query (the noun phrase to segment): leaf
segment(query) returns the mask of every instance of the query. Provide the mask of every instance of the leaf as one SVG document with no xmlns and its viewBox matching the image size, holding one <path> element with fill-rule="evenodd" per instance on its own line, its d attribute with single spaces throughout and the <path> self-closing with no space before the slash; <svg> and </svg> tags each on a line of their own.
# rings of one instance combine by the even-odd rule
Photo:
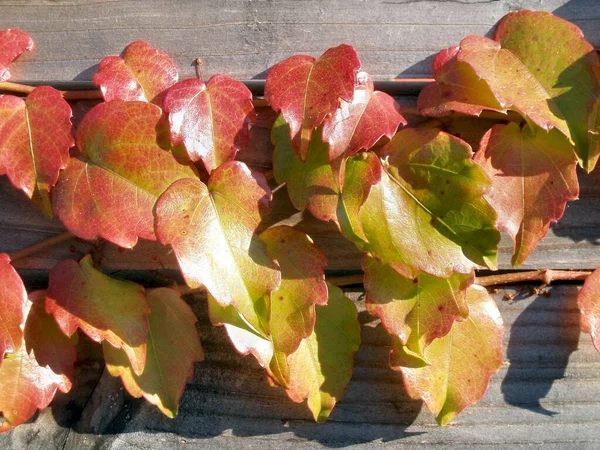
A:
<svg viewBox="0 0 600 450">
<path fill-rule="evenodd" d="M 193 377 L 194 363 L 203 360 L 203 353 L 196 325 L 197 319 L 191 308 L 182 300 L 177 290 L 165 288 L 147 290 L 147 299 L 151 311 L 148 321 L 149 325 L 147 338 L 148 354 L 144 371 L 141 375 L 136 375 L 125 353 L 103 341 L 103 350 L 109 373 L 113 376 L 120 376 L 127 391 L 133 396 L 138 398 L 143 396 L 146 400 L 155 405 L 168 417 L 173 418 L 177 416 L 180 399 L 187 383 Z"/>
<path fill-rule="evenodd" d="M 77 349 L 78 335 L 74 334 L 70 337 L 66 336 L 58 326 L 53 316 L 47 313 L 45 308 L 46 302 L 46 291 L 36 291 L 29 294 L 29 298 L 32 303 L 24 328 L 24 332 L 27 354 L 33 353 L 36 360 L 41 367 L 48 367 L 56 374 L 64 375 L 70 380 L 74 380 L 74 367 L 77 357 Z"/>
<path fill-rule="evenodd" d="M 585 40 L 582 31 L 574 24 L 546 12 L 536 11 L 521 11 L 507 14 L 499 23 L 495 32 L 494 39 L 518 58 L 528 69 L 551 97 L 551 108 L 556 115 L 565 119 L 568 125 L 570 135 L 575 145 L 582 167 L 589 172 L 593 169 L 600 153 L 592 148 L 588 147 L 588 127 L 587 118 L 593 110 L 594 103 L 600 93 L 599 81 L 593 71 L 600 61 L 593 46 Z"/>
<path fill-rule="evenodd" d="M 338 202 L 337 211 L 337 217 L 342 234 L 348 239 L 360 245 L 364 245 L 368 241 L 363 228 L 360 217 L 360 209 L 369 197 L 372 186 L 380 182 L 382 175 L 382 166 L 378 156 L 372 152 L 362 152 L 348 159 L 346 165 L 343 190 Z"/>
<path fill-rule="evenodd" d="M 430 364 L 423 367 L 399 367 L 398 356 L 401 356 L 403 349 L 399 339 L 393 338 L 391 364 L 394 369 L 401 371 L 404 383 L 408 393 L 412 398 L 423 400 L 430 411 L 437 415 L 436 421 L 441 425 L 445 425 L 466 407 L 479 401 L 484 395 L 491 376 L 502 366 L 502 348 L 503 328 L 502 319 L 495 303 L 484 288 L 472 285 L 467 291 L 467 300 L 469 304 L 469 317 L 464 321 L 455 323 L 450 332 L 445 336 L 434 341 L 425 349 L 424 356 Z"/>
<path fill-rule="evenodd" d="M 23 282 L 15 270 L 10 263 L 10 257 L 5 253 L 0 253 L 0 367 L 1 367 L 5 353 L 10 352 L 16 352 L 19 348 L 23 339 L 23 330 L 22 326 L 25 320 L 23 310 L 27 303 L 27 294 Z"/>
<path fill-rule="evenodd" d="M 408 347 L 413 354 L 423 359 L 426 349 L 435 339 L 447 335 L 455 322 L 467 319 L 469 312 L 465 289 L 473 282 L 473 274 L 454 274 L 448 278 L 438 278 L 422 273 L 413 279 L 405 278 L 389 267 L 366 255 L 363 260 L 363 269 L 365 273 L 366 306 L 369 313 L 380 318 L 387 332 L 399 339 L 402 344 Z"/>
<path fill-rule="evenodd" d="M 7 431 L 29 420 L 37 410 L 47 407 L 53 399 L 57 390 L 66 393 L 71 389 L 72 383 L 66 375 L 57 374 L 47 367 L 40 366 L 32 353 L 28 353 L 24 341 L 18 350 L 6 356 L 0 369 L 0 411 L 2 415 L 0 419 L 0 433 Z"/>
<path fill-rule="evenodd" d="M 339 182 L 343 185 L 345 160 L 361 150 L 367 150 L 374 146 L 381 138 L 386 137 L 391 139 L 400 125 L 406 125 L 408 121 L 401 115 L 400 107 L 393 97 L 383 92 L 374 91 L 373 82 L 370 76 L 365 72 L 359 72 L 356 77 L 357 81 L 354 90 L 354 96 L 351 102 L 342 101 L 340 106 L 334 113 L 331 118 L 325 121 L 323 127 L 323 140 L 329 144 L 329 159 L 332 163 L 334 173 L 338 175 Z"/>
<path fill-rule="evenodd" d="M 271 199 L 271 192 L 263 176 L 252 172 L 242 162 L 232 161 L 219 166 L 211 175 L 207 186 L 198 180 L 186 179 L 174 182 L 156 203 L 156 233 L 161 243 L 172 247 L 187 284 L 192 287 L 204 286 L 223 307 L 232 304 L 259 330 L 263 327 L 263 309 L 257 304 L 268 293 L 279 286 L 280 274 L 277 265 L 268 257 L 265 244 L 260 241 L 255 233 L 261 221 L 260 211 L 268 206 Z"/>
<path fill-rule="evenodd" d="M 234 159 L 238 151 L 244 150 L 247 146 L 250 136 L 249 129 L 256 121 L 256 115 L 252 102 L 252 93 L 244 84 L 225 75 L 215 75 L 205 84 L 203 80 L 193 79 L 184 80 L 172 87 L 165 98 L 164 109 L 168 112 L 171 129 L 171 138 L 173 145 L 184 145 L 191 160 L 196 161 L 201 160 L 209 173 L 226 161 Z"/>
<path fill-rule="evenodd" d="M 579 309 L 581 313 L 580 323 L 582 331 L 590 334 L 594 346 L 600 353 L 600 270 L 598 269 L 586 278 L 583 286 L 579 292 L 577 299 Z"/>
<path fill-rule="evenodd" d="M 360 62 L 354 48 L 346 43 L 328 50 L 319 59 L 306 55 L 296 55 L 276 64 L 270 69 L 265 86 L 265 97 L 275 111 L 281 113 L 290 128 L 290 137 L 293 142 L 294 151 L 304 162 L 308 152 L 313 130 L 320 126 L 328 114 L 333 114 L 339 106 L 339 99 L 349 102 L 353 100 L 355 75 L 360 67 Z"/>
<path fill-rule="evenodd" d="M 515 267 L 523 263 L 539 242 L 547 233 L 551 222 L 555 222 L 562 217 L 567 201 L 577 200 L 579 191 L 576 170 L 576 159 L 568 140 L 557 131 L 553 130 L 547 133 L 540 129 L 527 127 L 521 130 L 516 124 L 494 126 L 484 137 L 480 151 L 476 154 L 475 159 L 492 179 L 493 189 L 486 197 L 498 214 L 498 227 L 509 233 L 513 239 L 515 246 L 512 263 Z"/>
<path fill-rule="evenodd" d="M 160 106 L 166 90 L 178 81 L 178 70 L 173 60 L 165 53 L 144 41 L 135 41 L 127 46 L 122 56 L 108 56 L 100 61 L 98 71 L 93 78 L 94 84 L 99 86 L 106 102 L 114 100 L 150 102 Z"/>
<path fill-rule="evenodd" d="M 270 257 L 279 263 L 281 271 L 281 285 L 270 294 L 270 313 L 269 326 L 270 336 L 275 350 L 288 354 L 296 350 L 303 338 L 307 338 L 313 332 L 315 321 L 315 305 L 323 305 L 327 303 L 328 293 L 324 271 L 327 262 L 325 255 L 313 242 L 307 234 L 287 226 L 279 226 L 268 229 L 261 234 L 260 238 L 267 246 L 267 251 Z"/>
<path fill-rule="evenodd" d="M 324 422 L 328 418 L 336 403 L 342 398 L 345 388 L 351 379 L 354 354 L 358 350 L 360 343 L 360 328 L 357 317 L 357 310 L 351 300 L 346 297 L 338 287 L 328 284 L 329 298 L 327 305 L 316 307 L 316 322 L 314 332 L 311 336 L 303 340 L 297 350 L 288 357 L 289 373 L 289 387 L 286 394 L 295 402 L 301 402 L 308 398 L 308 406 L 317 422 Z"/>
<path fill-rule="evenodd" d="M 470 273 L 475 263 L 495 268 L 499 235 L 495 228 L 496 216 L 490 205 L 482 197 L 489 187 L 490 182 L 484 171 L 471 160 L 471 150 L 464 142 L 436 129 L 404 129 L 396 134 L 392 141 L 381 150 L 381 157 L 385 163 L 385 171 L 379 183 L 372 186 L 368 198 L 359 211 L 360 221 L 369 244 L 359 246 L 407 278 L 413 278 L 422 271 L 437 277 L 449 277 L 453 272 Z"/>
<path fill-rule="evenodd" d="M 82 239 L 92 240 L 101 237 L 122 247 L 131 248 L 137 243 L 138 237 L 155 241 L 153 209 L 158 198 L 175 180 L 197 176 L 191 167 L 179 164 L 167 149 L 168 125 L 158 106 L 146 103 L 115 101 L 95 106 L 84 118 L 77 131 L 77 145 L 83 154 L 81 158 L 72 158 L 53 191 L 53 204 L 55 212 L 67 229 Z"/>
<path fill-rule="evenodd" d="M 273 166 L 275 178 L 278 183 L 286 183 L 288 194 L 293 205 L 299 210 L 307 209 L 319 220 L 337 222 L 336 213 L 339 191 L 328 156 L 328 145 L 322 141 L 320 128 L 313 133 L 307 153 L 304 161 L 294 153 L 289 133 L 289 127 L 285 122 L 284 118 L 280 115 L 275 122 L 272 129 L 272 140 L 275 146 L 273 161 Z"/>
<path fill-rule="evenodd" d="M 143 287 L 133 282 L 116 280 L 95 269 L 91 258 L 88 254 L 78 263 L 71 260 L 62 261 L 50 271 L 46 303 L 46 311 L 53 315 L 61 331 L 68 336 L 72 336 L 78 328 L 96 342 L 106 341 L 115 347 L 123 349 L 127 355 L 136 374 L 141 374 L 146 364 L 146 337 L 148 329 L 148 317 L 150 311 Z"/>
<path fill-rule="evenodd" d="M 256 329 L 231 305 L 223 306 L 209 293 L 208 298 L 209 315 L 211 322 L 214 326 L 224 326 L 230 340 L 237 351 L 242 355 L 252 354 L 257 360 L 262 367 L 269 367 L 274 351 L 272 342 L 264 333 Z"/>
<path fill-rule="evenodd" d="M 8 80 L 12 77 L 9 68 L 10 64 L 22 54 L 27 51 L 31 51 L 34 47 L 34 41 L 30 36 L 22 31 L 15 29 L 6 29 L 0 31 L 0 82 Z"/>
<path fill-rule="evenodd" d="M 48 86 L 42 86 L 35 89 L 24 99 L 13 96 L 0 96 L 0 174 L 7 174 L 12 184 L 26 193 L 29 198 L 36 196 L 41 198 L 43 210 L 51 214 L 49 190 L 56 184 L 60 170 L 64 168 L 69 159 L 69 150 L 74 144 L 71 121 L 72 111 L 60 92 Z"/>
</svg>

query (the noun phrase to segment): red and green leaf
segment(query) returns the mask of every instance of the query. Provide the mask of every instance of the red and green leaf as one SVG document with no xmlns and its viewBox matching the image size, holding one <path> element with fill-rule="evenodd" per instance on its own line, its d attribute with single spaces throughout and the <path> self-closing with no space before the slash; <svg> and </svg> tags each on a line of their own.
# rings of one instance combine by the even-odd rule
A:
<svg viewBox="0 0 600 450">
<path fill-rule="evenodd" d="M 539 242 L 547 233 L 551 222 L 555 222 L 562 217 L 567 202 L 578 199 L 579 188 L 576 171 L 576 158 L 567 139 L 556 130 L 546 132 L 538 128 L 526 127 L 522 129 L 516 124 L 494 126 L 483 138 L 480 151 L 476 154 L 475 159 L 484 169 L 492 180 L 493 189 L 486 197 L 498 214 L 498 227 L 509 233 L 513 239 L 515 247 L 512 263 L 515 267 L 523 263 Z"/>
<path fill-rule="evenodd" d="M 77 349 L 78 333 L 69 337 L 62 332 L 53 316 L 46 312 L 46 291 L 36 291 L 28 295 L 32 304 L 24 326 L 24 334 L 27 353 L 33 352 L 36 360 L 41 367 L 49 367 L 54 373 L 64 375 L 71 381 L 74 377 L 74 367 L 77 356 Z"/>
<path fill-rule="evenodd" d="M 69 260 L 61 262 L 50 271 L 49 284 L 46 294 L 46 311 L 53 315 L 61 331 L 70 337 L 79 329 L 94 341 L 99 342 L 106 341 L 115 347 L 122 349 L 127 355 L 136 374 L 141 374 L 146 364 L 146 338 L 148 330 L 148 317 L 150 311 L 143 287 L 135 283 L 111 278 L 94 268 L 91 257 L 87 255 L 79 263 Z"/>
<path fill-rule="evenodd" d="M 461 140 L 435 129 L 406 129 L 399 132 L 380 152 L 385 169 L 379 182 L 371 187 L 368 197 L 360 209 L 358 216 L 368 243 L 356 242 L 361 248 L 406 277 L 414 279 L 421 271 L 439 277 L 449 277 L 453 272 L 470 273 L 475 265 L 485 265 L 494 268 L 496 263 L 499 234 L 495 227 L 496 213 L 482 197 L 490 185 L 489 179 L 483 170 L 471 160 L 472 150 Z"/>
<path fill-rule="evenodd" d="M 382 264 L 370 256 L 363 258 L 363 268 L 365 272 L 366 309 L 373 315 L 379 317 L 387 332 L 398 339 L 414 355 L 423 359 L 427 348 L 435 339 L 448 335 L 455 321 L 465 320 L 470 312 L 466 298 L 466 289 L 473 281 L 473 274 L 454 274 L 448 278 L 438 278 L 422 273 L 413 279 L 406 278 L 396 272 L 389 266 Z"/>
<path fill-rule="evenodd" d="M 168 149 L 168 124 L 157 106 L 141 102 L 125 102 L 116 100 L 95 106 L 85 117 L 77 130 L 77 145 L 82 154 L 81 158 L 72 158 L 60 177 L 57 185 L 53 191 L 53 204 L 56 214 L 68 229 L 80 238 L 91 240 L 102 237 L 122 247 L 131 248 L 137 243 L 138 237 L 155 241 L 153 209 L 158 198 L 175 180 L 197 176 L 193 168 L 179 164 Z"/>
<path fill-rule="evenodd" d="M 171 129 L 171 140 L 174 146 L 183 144 L 191 160 L 196 161 L 201 160 L 209 173 L 225 162 L 234 159 L 238 151 L 244 150 L 247 146 L 250 134 L 249 130 L 256 120 L 256 115 L 252 102 L 252 94 L 244 84 L 225 75 L 215 75 L 205 84 L 203 80 L 195 79 L 184 80 L 171 88 L 165 97 L 164 108 L 169 114 Z"/>
<path fill-rule="evenodd" d="M 11 264 L 9 256 L 4 253 L 0 253 L 0 367 L 1 367 L 5 353 L 10 352 L 17 352 L 23 339 L 23 324 L 25 320 L 24 309 L 27 304 L 27 294 L 23 282 Z"/>
<path fill-rule="evenodd" d="M 350 299 L 346 297 L 338 287 L 328 284 L 329 298 L 327 305 L 316 306 L 316 321 L 314 333 L 302 341 L 298 349 L 287 358 L 289 380 L 286 392 L 293 401 L 300 402 L 306 400 L 316 422 L 325 422 L 338 401 L 342 398 L 344 391 L 352 376 L 353 358 L 360 345 L 360 327 L 358 321 L 356 308 Z"/>
<path fill-rule="evenodd" d="M 8 80 L 12 77 L 9 68 L 10 64 L 22 54 L 27 51 L 31 51 L 34 47 L 34 41 L 30 36 L 22 31 L 15 29 L 6 29 L 0 31 L 0 82 Z"/>
<path fill-rule="evenodd" d="M 167 417 L 174 418 L 178 414 L 179 402 L 188 381 L 193 377 L 194 363 L 203 360 L 203 352 L 196 326 L 197 319 L 190 307 L 182 300 L 177 290 L 166 288 L 147 290 L 147 300 L 151 311 L 148 321 L 149 325 L 147 339 L 148 354 L 144 371 L 139 376 L 135 373 L 125 352 L 103 341 L 103 350 L 109 373 L 114 376 L 120 376 L 127 391 L 134 397 L 142 397 L 159 408 Z"/>
<path fill-rule="evenodd" d="M 13 96 L 0 96 L 0 174 L 6 174 L 14 186 L 25 192 L 28 197 L 41 199 L 42 209 L 51 214 L 49 191 L 56 183 L 61 169 L 65 167 L 69 159 L 69 150 L 74 144 L 71 121 L 72 110 L 59 91 L 47 86 L 42 86 L 35 89 L 24 99 Z"/>
<path fill-rule="evenodd" d="M 351 103 L 354 95 L 355 74 L 360 67 L 360 62 L 354 48 L 346 43 L 327 51 L 317 59 L 307 55 L 296 55 L 276 64 L 270 69 L 265 86 L 265 98 L 276 112 L 280 112 L 290 128 L 290 137 L 293 142 L 294 151 L 302 161 L 306 159 L 310 144 L 312 131 L 322 124 L 326 116 L 335 112 L 341 99 Z"/>
<path fill-rule="evenodd" d="M 161 107 L 163 97 L 167 90 L 178 81 L 178 70 L 173 60 L 165 53 L 144 41 L 137 41 L 128 45 L 121 56 L 108 56 L 100 61 L 98 71 L 93 78 L 94 83 L 99 87 L 106 102 L 114 100 L 151 102 Z"/>
<path fill-rule="evenodd" d="M 264 328 L 264 312 L 259 304 L 264 296 L 279 286 L 280 274 L 278 267 L 267 254 L 266 246 L 255 234 L 261 220 L 261 210 L 268 208 L 271 198 L 271 192 L 263 176 L 253 172 L 241 162 L 232 161 L 222 165 L 212 172 L 207 186 L 198 180 L 186 179 L 174 182 L 160 198 L 156 207 L 156 233 L 161 243 L 172 246 L 187 284 L 192 287 L 204 286 L 223 307 L 232 304 L 258 329 Z"/>
<path fill-rule="evenodd" d="M 502 319 L 495 303 L 484 288 L 472 285 L 467 291 L 467 301 L 469 305 L 469 316 L 465 321 L 455 322 L 450 332 L 445 336 L 434 340 L 425 350 L 424 355 L 429 364 L 418 367 L 404 367 L 406 351 L 399 338 L 392 338 L 392 349 L 391 364 L 394 369 L 401 371 L 408 394 L 413 398 L 423 400 L 430 411 L 436 414 L 439 425 L 445 425 L 466 407 L 479 401 L 485 393 L 491 376 L 499 369 L 502 363 L 502 348 L 503 328 Z"/>
<path fill-rule="evenodd" d="M 279 116 L 273 125 L 271 137 L 275 147 L 273 159 L 274 176 L 277 182 L 286 184 L 289 197 L 294 207 L 300 210 L 308 209 L 319 220 L 337 222 L 336 212 L 338 201 L 339 188 L 330 163 L 328 153 L 328 145 L 321 140 L 321 127 L 313 132 L 304 161 L 294 152 L 289 133 L 289 127 L 282 116 Z"/>
</svg>

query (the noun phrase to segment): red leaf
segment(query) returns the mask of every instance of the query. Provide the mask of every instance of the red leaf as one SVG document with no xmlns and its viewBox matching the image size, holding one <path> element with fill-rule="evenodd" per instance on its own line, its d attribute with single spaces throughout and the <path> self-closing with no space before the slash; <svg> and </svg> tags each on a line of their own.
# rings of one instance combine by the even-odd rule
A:
<svg viewBox="0 0 600 450">
<path fill-rule="evenodd" d="M 109 56 L 100 61 L 98 71 L 93 78 L 94 83 L 99 86 L 106 102 L 117 99 L 127 101 L 140 101 L 151 102 L 161 106 L 163 96 L 166 90 L 178 81 L 178 70 L 173 60 L 165 53 L 153 47 L 145 41 L 136 41 L 127 46 L 122 57 L 116 56 Z"/>
<path fill-rule="evenodd" d="M 34 43 L 32 39 L 28 34 L 16 29 L 8 29 L 0 31 L 0 82 L 5 81 L 11 78 L 9 67 L 11 63 L 26 51 L 30 51 L 34 48 Z"/>
<path fill-rule="evenodd" d="M 10 263 L 10 257 L 3 252 L 0 256 L 0 367 L 6 352 L 16 352 L 19 348 L 23 339 L 23 330 L 22 326 L 25 319 L 23 311 L 27 302 L 27 294 L 23 282 L 15 270 Z"/>
<path fill-rule="evenodd" d="M 89 254 L 78 263 L 72 260 L 62 261 L 50 271 L 46 303 L 46 311 L 54 316 L 59 327 L 65 335 L 72 336 L 78 328 L 94 341 L 99 342 L 107 341 L 112 345 L 125 351 L 136 374 L 142 374 L 146 363 L 146 337 L 148 329 L 147 318 L 150 312 L 143 287 L 135 283 L 113 279 L 95 269 Z"/>
<path fill-rule="evenodd" d="M 475 159 L 484 169 L 491 178 L 494 187 L 486 197 L 498 214 L 498 227 L 509 233 L 513 239 L 515 247 L 512 263 L 515 267 L 523 263 L 539 242 L 547 233 L 551 222 L 555 222 L 562 217 L 567 201 L 577 200 L 579 191 L 576 170 L 576 158 L 567 139 L 555 130 L 547 133 L 542 130 L 525 127 L 522 131 L 517 124 L 495 125 L 482 139 L 480 151 L 475 155 Z"/>
<path fill-rule="evenodd" d="M 47 313 L 45 308 L 46 300 L 46 291 L 36 291 L 28 295 L 32 304 L 25 325 L 24 333 L 27 351 L 29 353 L 33 352 L 36 360 L 41 367 L 48 367 L 56 374 L 64 375 L 70 380 L 74 380 L 74 366 L 77 356 L 76 346 L 78 338 L 77 333 L 70 337 L 66 336 L 59 328 L 53 316 Z"/>
<path fill-rule="evenodd" d="M 329 143 L 329 161 L 337 161 L 341 156 L 349 157 L 361 150 L 367 150 L 374 146 L 382 137 L 392 138 L 400 124 L 406 125 L 408 121 L 400 114 L 400 107 L 393 97 L 380 91 L 374 91 L 373 82 L 370 76 L 365 72 L 359 72 L 357 76 L 357 81 L 352 102 L 342 101 L 340 106 L 329 120 L 325 121 L 323 128 L 323 140 Z M 343 182 L 343 171 L 339 176 Z M 340 170 L 334 170 L 336 174 Z"/>
<path fill-rule="evenodd" d="M 600 269 L 597 269 L 586 279 L 583 286 L 578 295 L 577 301 L 581 314 L 581 318 L 580 323 L 582 331 L 590 334 L 594 346 L 599 353 L 600 351 Z"/>
<path fill-rule="evenodd" d="M 171 126 L 171 139 L 174 145 L 184 145 L 190 158 L 194 161 L 202 160 L 209 173 L 226 161 L 233 159 L 238 151 L 244 150 L 248 143 L 250 126 L 256 122 L 256 115 L 252 102 L 252 94 L 244 84 L 225 75 L 215 75 L 205 84 L 202 80 L 192 79 L 185 80 L 172 87 L 167 94 L 164 103 L 164 110 L 168 112 Z"/>
<path fill-rule="evenodd" d="M 56 184 L 60 170 L 64 168 L 69 158 L 69 150 L 74 144 L 71 121 L 72 113 L 71 108 L 58 91 L 46 85 L 35 89 L 24 99 L 12 96 L 0 96 L 0 174 L 7 174 L 13 185 L 26 193 L 31 198 L 36 194 L 43 195 L 46 200 L 51 187 Z M 50 211 L 49 200 L 47 200 L 46 207 Z"/>
<path fill-rule="evenodd" d="M 153 209 L 157 199 L 175 180 L 188 177 L 196 177 L 196 172 L 190 167 L 179 164 L 167 149 L 168 125 L 160 109 L 156 105 L 140 102 L 125 102 L 117 100 L 95 106 L 83 119 L 77 131 L 77 145 L 84 155 L 82 159 L 72 158 L 67 167 L 61 174 L 57 185 L 53 191 L 53 204 L 56 214 L 68 229 L 79 237 L 90 240 L 102 237 L 122 247 L 131 248 L 137 243 L 138 237 L 155 241 Z"/>
<path fill-rule="evenodd" d="M 312 130 L 320 125 L 328 114 L 333 114 L 339 105 L 339 99 L 351 102 L 353 98 L 355 74 L 360 67 L 360 62 L 354 48 L 346 43 L 328 50 L 318 59 L 305 55 L 295 55 L 273 66 L 268 74 L 265 87 L 265 97 L 275 111 L 280 112 L 290 127 L 290 136 L 294 143 L 294 151 L 304 160 L 308 151 Z"/>
</svg>

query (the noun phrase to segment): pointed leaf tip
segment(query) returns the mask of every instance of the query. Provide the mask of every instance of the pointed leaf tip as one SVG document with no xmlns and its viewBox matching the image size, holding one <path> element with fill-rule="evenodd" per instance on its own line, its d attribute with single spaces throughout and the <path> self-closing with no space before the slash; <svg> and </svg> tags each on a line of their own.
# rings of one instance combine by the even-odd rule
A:
<svg viewBox="0 0 600 450">
<path fill-rule="evenodd" d="M 34 47 L 34 41 L 30 36 L 22 31 L 15 29 L 7 29 L 0 31 L 0 82 L 8 80 L 12 77 L 9 68 L 11 63 L 15 60 L 22 54 L 27 51 L 31 51 Z"/>
</svg>

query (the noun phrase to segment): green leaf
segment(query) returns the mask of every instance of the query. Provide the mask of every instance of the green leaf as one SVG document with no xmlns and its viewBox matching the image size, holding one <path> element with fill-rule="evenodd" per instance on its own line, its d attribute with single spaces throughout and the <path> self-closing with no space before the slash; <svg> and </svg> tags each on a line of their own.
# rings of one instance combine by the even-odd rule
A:
<svg viewBox="0 0 600 450">
<path fill-rule="evenodd" d="M 412 398 L 423 400 L 430 411 L 437 416 L 436 420 L 441 425 L 447 424 L 466 407 L 479 401 L 484 395 L 491 376 L 502 366 L 502 348 L 503 328 L 502 319 L 496 304 L 483 287 L 471 286 L 467 291 L 467 301 L 469 305 L 469 316 L 465 321 L 455 322 L 451 330 L 446 336 L 436 339 L 425 349 L 424 357 L 431 364 L 420 367 L 401 367 L 403 349 L 400 339 L 393 337 L 391 363 L 394 369 L 401 371 L 407 392 Z"/>
<path fill-rule="evenodd" d="M 78 263 L 71 260 L 62 261 L 50 271 L 46 302 L 46 311 L 53 315 L 61 331 L 70 337 L 79 329 L 96 342 L 106 341 L 115 347 L 123 349 L 130 361 L 135 373 L 141 374 L 146 364 L 146 338 L 148 330 L 148 317 L 150 311 L 143 287 L 133 282 L 116 280 L 104 274 L 93 267 L 91 256 L 87 255 Z"/>
<path fill-rule="evenodd" d="M 493 189 L 485 196 L 498 214 L 498 227 L 509 233 L 513 239 L 515 248 L 511 264 L 516 267 L 523 263 L 539 242 L 547 233 L 551 222 L 555 222 L 562 217 L 567 202 L 578 199 L 579 189 L 576 170 L 576 158 L 567 139 L 556 130 L 552 130 L 548 133 L 538 128 L 531 128 L 527 126 L 522 129 L 516 124 L 494 126 L 482 140 L 480 151 L 475 155 L 475 161 L 479 163 L 492 179 Z"/>
<path fill-rule="evenodd" d="M 380 318 L 387 332 L 394 336 L 416 356 L 423 359 L 426 348 L 436 339 L 447 335 L 455 322 L 466 319 L 470 313 L 466 298 L 466 289 L 473 281 L 473 274 L 454 274 L 448 278 L 438 278 L 422 273 L 413 279 L 405 278 L 388 266 L 366 255 L 362 262 L 365 273 L 366 306 L 369 313 Z"/>
<path fill-rule="evenodd" d="M 252 172 L 242 162 L 232 161 L 220 166 L 212 172 L 207 186 L 195 179 L 182 179 L 171 185 L 158 201 L 156 207 L 156 233 L 161 243 L 172 246 L 187 284 L 192 287 L 204 286 L 215 299 L 224 306 L 231 304 L 245 316 L 255 328 L 264 331 L 264 312 L 268 305 L 260 305 L 262 299 L 268 293 L 279 286 L 281 279 L 277 264 L 267 255 L 265 244 L 259 240 L 256 232 L 261 220 L 261 210 L 267 208 L 271 199 L 271 192 L 263 176 Z"/>
<path fill-rule="evenodd" d="M 147 339 L 148 354 L 144 371 L 139 376 L 134 372 L 125 352 L 103 342 L 103 350 L 108 370 L 112 376 L 120 376 L 127 391 L 134 397 L 142 397 L 159 408 L 167 417 L 174 418 L 178 414 L 179 402 L 188 381 L 193 377 L 194 363 L 203 360 L 203 352 L 196 326 L 197 319 L 190 307 L 182 300 L 177 290 L 166 288 L 147 290 L 147 299 L 151 311 L 148 321 L 149 325 Z"/>
<path fill-rule="evenodd" d="M 484 171 L 471 160 L 472 152 L 464 142 L 446 133 L 433 129 L 405 129 L 396 134 L 393 140 L 380 151 L 385 170 L 379 182 L 372 186 L 367 200 L 360 209 L 359 216 L 368 243 L 358 246 L 406 277 L 414 278 L 422 271 L 434 276 L 449 277 L 453 272 L 470 273 L 475 264 L 496 268 L 497 246 L 500 236 L 495 227 L 496 213 L 482 197 L 489 187 L 490 182 Z"/>
<path fill-rule="evenodd" d="M 360 345 L 360 328 L 357 317 L 357 310 L 351 300 L 346 297 L 338 287 L 328 284 L 329 298 L 327 305 L 316 307 L 317 318 L 314 333 L 309 337 L 303 340 L 297 350 L 288 357 L 289 379 L 288 396 L 297 403 L 308 399 L 308 406 L 317 422 L 324 422 L 328 418 L 337 402 L 342 398 L 344 391 L 352 376 L 353 358 Z"/>
<path fill-rule="evenodd" d="M 131 248 L 137 243 L 138 237 L 155 241 L 153 209 L 158 198 L 174 181 L 188 177 L 196 178 L 196 172 L 192 167 L 179 164 L 168 149 L 168 125 L 160 108 L 152 104 L 141 102 L 126 102 L 115 100 L 94 107 L 84 118 L 78 128 L 76 142 L 82 154 L 80 158 L 72 158 L 60 177 L 52 197 L 54 209 L 58 217 L 68 229 L 80 238 L 91 240 L 101 237 L 122 247 Z"/>
<path fill-rule="evenodd" d="M 264 231 L 259 237 L 267 246 L 267 251 L 270 256 L 279 263 L 282 277 L 280 286 L 270 294 L 270 311 L 269 326 L 270 336 L 275 350 L 288 354 L 296 350 L 303 338 L 310 336 L 314 329 L 315 317 L 315 304 L 322 305 L 327 303 L 328 293 L 324 271 L 326 264 L 325 254 L 315 245 L 309 236 L 288 226 L 278 226 Z"/>
<path fill-rule="evenodd" d="M 600 93 L 598 80 L 592 69 L 600 64 L 598 56 L 593 45 L 586 41 L 581 30 L 574 24 L 546 12 L 536 11 L 521 11 L 507 14 L 499 23 L 496 29 L 494 39 L 518 58 L 552 98 L 550 106 L 554 114 L 566 120 L 570 136 L 574 143 L 582 167 L 589 172 L 594 168 L 599 155 L 597 151 L 588 146 L 588 117 L 592 111 L 594 103 Z"/>
<path fill-rule="evenodd" d="M 321 138 L 322 127 L 311 133 L 310 143 L 303 161 L 294 151 L 289 128 L 281 114 L 273 125 L 271 137 L 275 147 L 273 161 L 273 166 L 275 178 L 278 183 L 286 183 L 288 194 L 295 208 L 302 210 L 307 209 L 317 218 L 324 221 L 332 221 L 337 222 L 336 213 L 339 189 L 330 164 L 328 144 L 324 143 Z"/>
</svg>

